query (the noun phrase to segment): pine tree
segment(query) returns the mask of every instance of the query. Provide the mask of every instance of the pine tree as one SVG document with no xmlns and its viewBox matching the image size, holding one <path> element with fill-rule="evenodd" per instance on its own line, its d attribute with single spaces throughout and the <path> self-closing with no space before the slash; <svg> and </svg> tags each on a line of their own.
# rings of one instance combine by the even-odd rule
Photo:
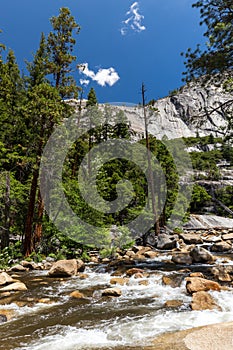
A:
<svg viewBox="0 0 233 350">
<path fill-rule="evenodd" d="M 53 29 L 53 31 L 49 33 L 47 42 L 48 46 L 49 59 L 48 66 L 48 70 L 50 74 L 53 74 L 55 87 L 58 89 L 60 94 L 62 98 L 69 97 L 77 97 L 78 90 L 79 90 L 74 79 L 71 74 L 72 70 L 71 66 L 76 60 L 76 56 L 72 55 L 73 49 L 76 42 L 75 38 L 73 37 L 73 33 L 78 34 L 80 30 L 80 26 L 76 22 L 74 18 L 71 14 L 69 8 L 61 8 L 58 17 L 54 16 L 50 19 Z"/>
<path fill-rule="evenodd" d="M 97 105 L 98 103 L 96 95 L 94 88 L 91 88 L 88 94 L 88 99 L 86 105 L 86 107 L 93 106 Z"/>
</svg>

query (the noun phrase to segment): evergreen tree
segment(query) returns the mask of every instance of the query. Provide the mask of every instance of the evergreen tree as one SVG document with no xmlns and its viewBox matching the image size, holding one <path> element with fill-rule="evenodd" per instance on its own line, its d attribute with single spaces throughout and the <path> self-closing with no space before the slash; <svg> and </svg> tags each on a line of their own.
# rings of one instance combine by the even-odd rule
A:
<svg viewBox="0 0 233 350">
<path fill-rule="evenodd" d="M 62 98 L 69 97 L 77 97 L 78 88 L 74 79 L 71 74 L 72 73 L 72 69 L 71 65 L 76 61 L 76 56 L 72 55 L 73 49 L 76 42 L 75 38 L 73 37 L 73 33 L 78 34 L 80 30 L 80 26 L 76 22 L 74 18 L 71 14 L 69 8 L 61 8 L 58 17 L 54 16 L 50 19 L 53 29 L 53 31 L 49 33 L 47 43 L 48 51 L 49 55 L 48 70 L 49 74 L 53 74 L 55 86 L 58 90 Z"/>
<path fill-rule="evenodd" d="M 216 1 L 210 0 L 200 0 L 193 4 L 192 6 L 200 9 L 201 25 L 206 25 L 207 29 L 204 35 L 208 39 L 206 50 L 202 51 L 199 44 L 194 52 L 190 48 L 185 55 L 187 72 L 184 73 L 187 80 L 191 80 L 192 78 L 204 75 L 214 75 L 218 73 L 227 72 L 230 77 L 232 77 L 233 61 L 233 5 L 232 0 L 220 0 Z"/>
<path fill-rule="evenodd" d="M 86 107 L 93 106 L 97 105 L 98 103 L 96 96 L 96 94 L 94 88 L 91 88 L 88 94 L 88 99 L 86 105 Z"/>
</svg>

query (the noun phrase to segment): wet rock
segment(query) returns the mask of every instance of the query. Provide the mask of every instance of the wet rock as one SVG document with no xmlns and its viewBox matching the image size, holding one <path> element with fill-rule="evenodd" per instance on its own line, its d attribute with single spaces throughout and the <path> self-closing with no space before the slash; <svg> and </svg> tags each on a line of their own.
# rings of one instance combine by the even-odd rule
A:
<svg viewBox="0 0 233 350">
<path fill-rule="evenodd" d="M 129 278 L 121 277 L 123 278 L 117 277 L 113 278 L 111 278 L 110 283 L 111 284 L 115 285 L 116 284 L 124 285 L 128 283 L 129 282 Z"/>
<path fill-rule="evenodd" d="M 90 276 L 88 274 L 82 273 L 78 273 L 78 277 L 83 280 L 88 278 Z"/>
<path fill-rule="evenodd" d="M 96 257 L 91 257 L 90 262 L 94 263 L 98 263 L 99 261 L 100 260 Z"/>
<path fill-rule="evenodd" d="M 212 254 L 207 250 L 202 247 L 195 247 L 190 251 L 190 255 L 193 259 L 193 262 L 200 263 L 212 263 L 214 260 L 214 258 Z"/>
<path fill-rule="evenodd" d="M 216 243 L 221 241 L 222 240 L 220 236 L 208 235 L 203 237 L 203 241 L 207 243 Z"/>
<path fill-rule="evenodd" d="M 224 241 L 220 241 L 222 242 L 215 243 L 211 248 L 211 251 L 216 252 L 224 252 L 228 251 L 232 249 L 232 245 Z"/>
<path fill-rule="evenodd" d="M 197 277 L 204 278 L 204 277 L 203 273 L 199 272 L 192 272 L 194 273 L 190 273 L 189 276 L 190 277 Z"/>
<path fill-rule="evenodd" d="M 78 291 L 72 291 L 74 292 L 70 293 L 70 297 L 77 299 L 81 299 L 85 298 L 83 293 L 82 293 Z"/>
<path fill-rule="evenodd" d="M 145 259 L 145 255 L 139 254 L 141 253 L 136 253 L 134 257 L 134 260 L 144 260 Z"/>
<path fill-rule="evenodd" d="M 38 303 L 47 304 L 51 304 L 54 302 L 49 298 L 42 298 L 37 300 Z"/>
<path fill-rule="evenodd" d="M 186 280 L 186 286 L 187 292 L 191 294 L 196 292 L 203 291 L 207 291 L 212 290 L 219 291 L 221 290 L 221 286 L 216 282 L 202 278 L 198 277 L 187 277 Z"/>
<path fill-rule="evenodd" d="M 45 262 L 44 264 L 43 262 L 43 269 L 46 270 L 50 270 L 53 265 L 53 264 L 49 262 Z"/>
<path fill-rule="evenodd" d="M 186 244 L 199 244 L 203 243 L 203 241 L 199 234 L 195 234 L 181 233 L 183 234 L 179 234 L 179 235 L 183 240 Z"/>
<path fill-rule="evenodd" d="M 120 289 L 118 288 L 109 288 L 105 289 L 102 293 L 102 296 L 106 296 L 117 297 L 121 296 L 122 293 Z"/>
<path fill-rule="evenodd" d="M 28 268 L 21 266 L 23 265 L 18 264 L 10 268 L 10 271 L 18 272 L 22 272 L 30 270 Z"/>
<path fill-rule="evenodd" d="M 136 253 L 134 251 L 130 250 L 128 250 L 125 255 L 128 256 L 128 257 L 133 259 L 135 257 Z"/>
<path fill-rule="evenodd" d="M 21 282 L 15 282 L 0 289 L 0 292 L 13 291 L 23 291 L 27 290 L 27 288 L 25 284 Z"/>
<path fill-rule="evenodd" d="M 188 252 L 174 252 L 172 255 L 172 259 L 171 259 L 174 263 L 179 264 L 184 264 L 188 265 L 192 264 L 192 258 L 189 254 Z"/>
<path fill-rule="evenodd" d="M 191 308 L 193 310 L 199 311 L 200 310 L 205 310 L 209 309 L 210 310 L 217 309 L 221 312 L 221 308 L 217 305 L 215 301 L 211 295 L 205 291 L 198 291 L 200 292 L 193 293 L 192 297 Z"/>
<path fill-rule="evenodd" d="M 7 284 L 12 283 L 14 282 L 13 278 L 6 273 L 7 272 L 3 272 L 1 273 L 0 274 L 0 286 Z"/>
<path fill-rule="evenodd" d="M 157 249 L 166 250 L 170 250 L 176 247 L 176 240 L 174 236 L 170 236 L 162 233 L 158 235 L 157 244 Z"/>
<path fill-rule="evenodd" d="M 229 273 L 232 272 L 232 267 L 230 266 L 216 266 L 211 269 L 211 273 L 220 281 L 225 282 L 229 282 L 231 281 L 231 277 Z"/>
<path fill-rule="evenodd" d="M 0 324 L 3 323 L 7 322 L 7 317 L 4 315 L 0 314 Z"/>
<path fill-rule="evenodd" d="M 144 274 L 143 273 L 144 271 L 142 269 L 138 268 L 130 268 L 132 269 L 128 269 L 126 272 L 127 277 L 128 276 L 132 276 L 138 273 Z"/>
<path fill-rule="evenodd" d="M 179 287 L 181 283 L 182 279 L 182 276 L 176 274 L 172 274 L 174 275 L 164 276 L 162 278 L 162 283 L 165 285 L 169 286 L 173 288 Z"/>
<path fill-rule="evenodd" d="M 139 285 L 148 286 L 149 285 L 149 281 L 147 280 L 142 280 L 138 282 Z"/>
<path fill-rule="evenodd" d="M 79 260 L 73 259 L 69 259 L 71 260 L 60 260 L 54 263 L 54 264 L 50 270 L 49 269 L 48 275 L 51 277 L 69 277 L 77 274 L 78 271 L 83 271 L 85 266 L 84 262 L 82 260 L 78 259 Z"/>
<path fill-rule="evenodd" d="M 164 307 L 169 308 L 177 308 L 181 306 L 182 306 L 183 302 L 182 304 L 182 301 L 176 300 L 169 300 L 165 302 Z"/>
</svg>

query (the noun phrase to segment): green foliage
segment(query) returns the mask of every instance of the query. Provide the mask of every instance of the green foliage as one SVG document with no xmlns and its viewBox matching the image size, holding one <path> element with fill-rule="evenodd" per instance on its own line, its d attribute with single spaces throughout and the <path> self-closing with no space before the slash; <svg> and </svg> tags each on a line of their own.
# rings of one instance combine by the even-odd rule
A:
<svg viewBox="0 0 233 350">
<path fill-rule="evenodd" d="M 193 188 L 193 192 L 191 201 L 190 205 L 190 209 L 192 213 L 196 213 L 201 211 L 202 207 L 206 205 L 211 199 L 211 197 L 205 189 L 205 188 L 197 184 L 195 184 Z"/>
<path fill-rule="evenodd" d="M 88 99 L 86 105 L 86 107 L 93 106 L 97 105 L 98 103 L 96 96 L 96 94 L 94 88 L 91 88 L 88 94 Z"/>
</svg>

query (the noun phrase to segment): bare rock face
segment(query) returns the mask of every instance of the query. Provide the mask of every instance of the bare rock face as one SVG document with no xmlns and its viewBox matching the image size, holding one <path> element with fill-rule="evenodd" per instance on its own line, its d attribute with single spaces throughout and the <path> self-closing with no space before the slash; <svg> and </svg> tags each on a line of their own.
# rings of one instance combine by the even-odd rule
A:
<svg viewBox="0 0 233 350">
<path fill-rule="evenodd" d="M 208 310 L 217 309 L 220 311 L 221 309 L 216 303 L 212 297 L 208 292 L 202 291 L 198 291 L 200 292 L 193 293 L 192 297 L 192 301 L 191 306 L 192 310 L 205 310 L 210 309 Z"/>
<path fill-rule="evenodd" d="M 83 261 L 79 259 L 80 260 L 73 259 L 69 259 L 71 260 L 60 260 L 54 263 L 54 264 L 50 270 L 49 269 L 48 275 L 51 277 L 70 277 L 77 274 L 78 271 L 83 271 L 84 267 L 85 266 Z"/>
<path fill-rule="evenodd" d="M 189 293 L 191 294 L 202 291 L 207 291 L 212 290 L 219 291 L 221 290 L 221 286 L 216 282 L 202 278 L 198 277 L 187 277 L 186 280 L 186 288 L 188 292 Z"/>
</svg>

